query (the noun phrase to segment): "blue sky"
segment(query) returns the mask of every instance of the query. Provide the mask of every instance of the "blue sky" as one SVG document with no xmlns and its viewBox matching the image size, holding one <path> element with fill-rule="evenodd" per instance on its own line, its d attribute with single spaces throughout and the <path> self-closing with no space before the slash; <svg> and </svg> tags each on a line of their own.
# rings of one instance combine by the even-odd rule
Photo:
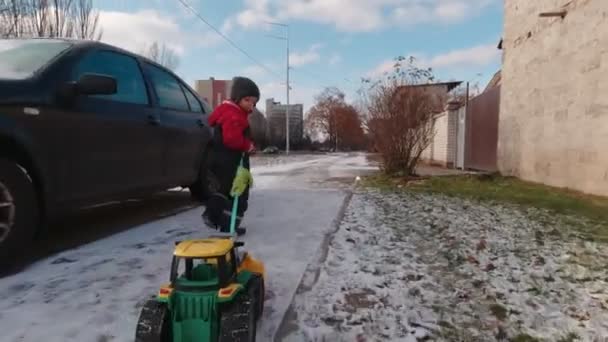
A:
<svg viewBox="0 0 608 342">
<path fill-rule="evenodd" d="M 314 96 L 328 86 L 336 86 L 344 91 L 352 101 L 359 86 L 361 77 L 379 75 L 392 65 L 391 60 L 399 55 L 416 56 L 421 66 L 432 66 L 440 80 L 457 80 L 477 82 L 483 87 L 500 66 L 500 51 L 496 49 L 502 30 L 502 0 L 256 0 L 184 0 L 266 68 L 260 66 L 230 45 L 182 6 L 178 0 L 97 0 L 104 35 L 102 40 L 139 53 L 154 40 L 165 44 L 176 51 L 180 60 L 176 73 L 192 85 L 195 79 L 206 79 L 212 76 L 219 79 L 242 75 L 251 77 L 261 86 L 263 99 L 273 97 L 279 101 L 285 102 L 285 71 L 286 51 L 285 42 L 268 37 L 268 35 L 285 35 L 284 28 L 267 25 L 268 20 L 290 24 L 292 101 L 303 103 L 307 108 L 314 103 Z"/>
</svg>

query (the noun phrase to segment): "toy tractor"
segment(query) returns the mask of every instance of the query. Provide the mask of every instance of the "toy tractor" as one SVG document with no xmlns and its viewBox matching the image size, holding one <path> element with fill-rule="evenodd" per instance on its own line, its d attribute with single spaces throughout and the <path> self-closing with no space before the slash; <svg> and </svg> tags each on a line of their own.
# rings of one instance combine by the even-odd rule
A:
<svg viewBox="0 0 608 342">
<path fill-rule="evenodd" d="M 257 320 L 262 316 L 264 304 L 264 282 L 265 272 L 263 264 L 246 253 L 241 254 L 236 250 L 244 244 L 228 238 L 207 238 L 209 239 L 191 240 L 176 243 L 171 268 L 170 283 L 161 287 L 157 297 L 146 302 L 141 311 L 136 331 L 136 342 L 200 342 L 255 341 Z"/>
</svg>

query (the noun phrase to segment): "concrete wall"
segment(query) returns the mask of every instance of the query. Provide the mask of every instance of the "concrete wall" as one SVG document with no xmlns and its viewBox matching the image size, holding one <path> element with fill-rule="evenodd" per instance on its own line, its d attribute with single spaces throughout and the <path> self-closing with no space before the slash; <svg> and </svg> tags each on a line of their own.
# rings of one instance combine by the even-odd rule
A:
<svg viewBox="0 0 608 342">
<path fill-rule="evenodd" d="M 608 0 L 505 0 L 504 48 L 498 147 L 498 166 L 501 173 L 517 176 L 523 179 L 560 187 L 565 187 L 599 195 L 608 195 L 608 89 Z M 564 18 L 539 18 L 538 13 L 560 10 L 565 4 L 569 14 Z"/>
<path fill-rule="evenodd" d="M 421 156 L 422 160 L 427 163 L 440 165 L 443 166 L 447 166 L 451 162 L 448 151 L 449 132 L 450 132 L 449 126 L 450 116 L 447 111 L 436 117 L 435 126 L 435 134 L 432 142 L 423 152 Z"/>
</svg>

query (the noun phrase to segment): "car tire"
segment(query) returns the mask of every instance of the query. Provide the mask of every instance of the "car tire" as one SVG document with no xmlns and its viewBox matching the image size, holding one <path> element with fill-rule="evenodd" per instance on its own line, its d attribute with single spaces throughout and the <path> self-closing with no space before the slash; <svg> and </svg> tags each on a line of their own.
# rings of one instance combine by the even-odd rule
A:
<svg viewBox="0 0 608 342">
<path fill-rule="evenodd" d="M 209 147 L 205 150 L 199 169 L 198 177 L 196 182 L 189 187 L 190 192 L 193 199 L 202 203 L 206 202 L 210 197 L 212 193 L 216 192 L 219 188 L 219 182 L 217 177 L 213 173 L 210 169 L 211 153 L 211 148 Z"/>
<path fill-rule="evenodd" d="M 16 163 L 12 161 L 0 158 L 0 260 L 14 260 L 24 248 L 27 243 L 33 240 L 39 223 L 39 211 L 36 191 L 33 183 L 27 172 Z M 9 266 L 3 263 L 2 268 Z"/>
</svg>

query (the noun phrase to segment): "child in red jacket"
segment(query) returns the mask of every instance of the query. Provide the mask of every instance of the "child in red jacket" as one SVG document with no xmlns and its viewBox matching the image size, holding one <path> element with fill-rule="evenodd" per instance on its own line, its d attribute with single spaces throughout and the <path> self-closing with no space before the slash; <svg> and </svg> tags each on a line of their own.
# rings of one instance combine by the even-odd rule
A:
<svg viewBox="0 0 608 342">
<path fill-rule="evenodd" d="M 228 232 L 233 199 L 230 195 L 231 186 L 242 157 L 244 167 L 249 169 L 249 155 L 255 151 L 255 147 L 250 137 L 248 116 L 254 109 L 260 97 L 259 87 L 252 80 L 243 77 L 235 77 L 233 81 L 230 100 L 224 102 L 215 109 L 208 119 L 209 123 L 214 130 L 213 147 L 209 168 L 211 172 L 219 179 L 219 189 L 211 195 L 202 218 L 207 225 L 215 229 L 219 227 L 221 232 Z M 240 235 L 245 234 L 245 229 L 239 226 L 247 209 L 249 192 L 248 188 L 239 198 L 236 225 L 236 232 Z"/>
</svg>

